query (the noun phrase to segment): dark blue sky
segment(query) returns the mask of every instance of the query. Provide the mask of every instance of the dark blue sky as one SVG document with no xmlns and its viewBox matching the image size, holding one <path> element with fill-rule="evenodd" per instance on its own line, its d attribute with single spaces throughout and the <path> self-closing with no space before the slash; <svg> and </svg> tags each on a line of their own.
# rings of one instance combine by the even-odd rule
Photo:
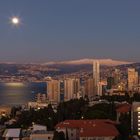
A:
<svg viewBox="0 0 140 140">
<path fill-rule="evenodd" d="M 109 58 L 121 60 L 136 61 L 140 61 L 140 0 L 1 0 L 0 3 L 0 61 L 28 62 L 42 62 L 58 60 L 66 60 L 84 58 Z M 17 28 L 12 26 L 9 22 L 9 18 L 14 15 L 20 17 L 22 21 L 22 25 Z"/>
</svg>

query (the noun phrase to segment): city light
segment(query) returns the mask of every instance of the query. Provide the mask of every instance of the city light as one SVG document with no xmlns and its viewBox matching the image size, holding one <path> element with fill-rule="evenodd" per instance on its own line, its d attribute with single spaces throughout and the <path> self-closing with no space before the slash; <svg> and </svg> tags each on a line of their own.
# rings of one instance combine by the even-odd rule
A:
<svg viewBox="0 0 140 140">
<path fill-rule="evenodd" d="M 14 83 L 10 82 L 12 83 L 6 83 L 6 86 L 19 87 L 21 87 L 25 85 L 23 83 L 13 82 Z"/>
</svg>

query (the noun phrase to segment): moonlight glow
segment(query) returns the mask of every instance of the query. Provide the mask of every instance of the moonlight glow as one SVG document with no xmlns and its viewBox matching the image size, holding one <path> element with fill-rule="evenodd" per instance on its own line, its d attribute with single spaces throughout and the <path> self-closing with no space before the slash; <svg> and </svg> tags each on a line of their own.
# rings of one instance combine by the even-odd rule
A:
<svg viewBox="0 0 140 140">
<path fill-rule="evenodd" d="M 21 22 L 20 21 L 18 17 L 13 17 L 12 16 L 11 21 L 13 25 L 17 25 Z"/>
</svg>

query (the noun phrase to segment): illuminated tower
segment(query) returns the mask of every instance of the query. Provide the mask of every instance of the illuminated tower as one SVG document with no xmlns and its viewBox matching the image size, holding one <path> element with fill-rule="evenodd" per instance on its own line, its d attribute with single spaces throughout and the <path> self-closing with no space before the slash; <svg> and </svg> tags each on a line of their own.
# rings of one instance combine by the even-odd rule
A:
<svg viewBox="0 0 140 140">
<path fill-rule="evenodd" d="M 48 85 L 47 90 L 48 97 L 50 102 L 60 102 L 60 82 L 58 80 L 54 80 L 52 79 L 47 81 L 47 87 Z"/>
<path fill-rule="evenodd" d="M 99 89 L 100 75 L 100 65 L 98 61 L 93 61 L 93 83 L 94 95 L 99 95 Z"/>
<path fill-rule="evenodd" d="M 114 84 L 117 85 L 120 83 L 121 76 L 120 71 L 119 69 L 115 69 L 113 74 L 114 80 Z"/>
<path fill-rule="evenodd" d="M 93 78 L 88 78 L 90 79 L 85 80 L 85 86 L 84 84 L 85 88 L 85 95 L 89 96 L 87 97 L 92 97 L 94 92 L 93 91 Z"/>
<path fill-rule="evenodd" d="M 66 101 L 72 99 L 77 98 L 77 95 L 80 90 L 80 79 L 76 78 L 67 78 L 69 79 L 65 79 L 64 82 L 64 88 L 65 96 L 64 94 L 65 98 Z"/>
<path fill-rule="evenodd" d="M 132 68 L 128 68 L 128 89 L 129 91 L 133 91 L 134 90 L 134 86 L 137 86 L 138 84 L 138 72 L 134 70 L 136 69 Z"/>
</svg>

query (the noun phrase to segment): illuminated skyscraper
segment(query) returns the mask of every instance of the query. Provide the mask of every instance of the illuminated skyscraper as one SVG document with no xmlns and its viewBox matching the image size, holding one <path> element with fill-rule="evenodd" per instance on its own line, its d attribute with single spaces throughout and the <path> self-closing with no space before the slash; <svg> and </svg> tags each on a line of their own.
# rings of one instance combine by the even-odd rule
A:
<svg viewBox="0 0 140 140">
<path fill-rule="evenodd" d="M 69 79 L 64 80 L 64 95 L 65 93 L 64 97 L 65 95 L 65 100 L 69 100 L 72 99 L 77 98 L 77 95 L 80 90 L 80 79 L 69 78 Z"/>
<path fill-rule="evenodd" d="M 47 81 L 47 92 L 49 101 L 54 102 L 60 102 L 60 82 L 58 80 L 54 80 L 50 79 L 52 80 Z"/>
<path fill-rule="evenodd" d="M 138 84 L 138 72 L 134 70 L 136 69 L 132 68 L 128 68 L 128 89 L 129 91 L 133 91 L 134 90 L 134 86 L 137 86 Z"/>
<path fill-rule="evenodd" d="M 121 82 L 120 81 L 121 77 L 119 76 L 121 76 L 120 71 L 119 69 L 115 69 L 113 73 L 114 80 L 114 84 L 117 85 Z"/>
<path fill-rule="evenodd" d="M 93 83 L 94 95 L 99 95 L 99 89 L 100 75 L 100 65 L 98 61 L 93 61 Z"/>
<path fill-rule="evenodd" d="M 86 80 L 85 83 L 85 95 L 89 96 L 87 97 L 92 97 L 94 92 L 93 91 L 93 78 L 90 78 Z"/>
</svg>

